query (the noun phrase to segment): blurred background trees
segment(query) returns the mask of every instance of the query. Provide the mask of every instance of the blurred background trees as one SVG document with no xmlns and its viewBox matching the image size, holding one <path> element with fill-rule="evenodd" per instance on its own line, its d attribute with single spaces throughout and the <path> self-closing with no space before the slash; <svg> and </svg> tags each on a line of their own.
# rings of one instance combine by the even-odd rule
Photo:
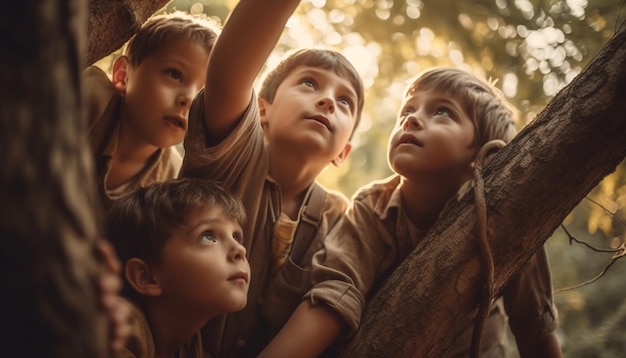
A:
<svg viewBox="0 0 626 358">
<path fill-rule="evenodd" d="M 381 0 L 305 0 L 289 22 L 280 44 L 267 62 L 271 67 L 287 50 L 307 46 L 320 46 L 333 48 L 345 54 L 362 74 L 367 90 L 363 121 L 353 141 L 353 150 L 348 161 L 341 168 L 328 168 L 321 180 L 327 187 L 339 190 L 350 196 L 361 184 L 390 175 L 386 157 L 387 136 L 393 125 L 404 87 L 411 77 L 430 66 L 452 66 L 464 68 L 495 83 L 519 110 L 519 129 L 531 121 L 561 88 L 578 74 L 623 23 L 626 18 L 623 0 Z M 611 262 L 613 253 L 598 252 L 570 240 L 568 235 L 603 250 L 618 249 L 626 240 L 626 162 L 605 178 L 567 218 L 562 229 L 557 230 L 547 242 L 552 264 L 556 301 L 560 315 L 560 333 L 566 357 L 619 357 L 626 348 L 626 302 L 624 296 L 626 264 L 618 259 L 603 277 L 593 283 L 571 290 L 562 290 L 593 279 Z M 210 16 L 222 23 L 237 0 L 172 0 L 163 11 L 178 10 Z M 97 64 L 108 70 L 109 58 L 105 58 Z"/>
</svg>

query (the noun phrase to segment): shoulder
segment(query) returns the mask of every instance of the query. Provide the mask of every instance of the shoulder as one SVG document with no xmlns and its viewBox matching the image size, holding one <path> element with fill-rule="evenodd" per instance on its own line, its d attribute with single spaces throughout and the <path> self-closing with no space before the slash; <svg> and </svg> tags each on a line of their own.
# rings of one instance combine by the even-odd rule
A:
<svg viewBox="0 0 626 358">
<path fill-rule="evenodd" d="M 357 190 L 352 199 L 353 202 L 368 202 L 379 205 L 385 205 L 390 202 L 392 194 L 400 186 L 401 180 L 400 176 L 396 175 L 392 175 L 384 179 L 373 181 L 363 186 Z"/>
</svg>

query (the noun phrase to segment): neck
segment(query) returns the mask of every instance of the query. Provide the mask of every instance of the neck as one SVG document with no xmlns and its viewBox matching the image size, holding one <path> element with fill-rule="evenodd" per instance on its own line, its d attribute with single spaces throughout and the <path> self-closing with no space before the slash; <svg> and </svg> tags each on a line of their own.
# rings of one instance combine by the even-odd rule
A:
<svg viewBox="0 0 626 358">
<path fill-rule="evenodd" d="M 269 173 L 274 180 L 280 185 L 282 202 L 282 211 L 288 215 L 291 219 L 296 219 L 305 196 L 307 190 L 325 166 L 324 162 L 311 164 L 309 159 L 286 155 L 285 153 L 277 154 L 272 154 L 270 150 L 270 164 Z M 275 155 L 274 159 L 271 155 Z"/>
<path fill-rule="evenodd" d="M 126 115 L 123 111 L 120 123 L 117 149 L 115 154 L 116 160 L 123 162 L 132 162 L 145 163 L 159 148 L 147 142 L 141 137 L 136 135 L 130 125 Z"/>
<path fill-rule="evenodd" d="M 198 312 L 185 312 L 175 308 L 173 310 L 170 304 L 166 307 L 157 302 L 148 302 L 146 305 L 146 312 L 154 340 L 156 357 L 174 357 L 176 353 L 182 346 L 190 341 L 193 337 L 214 315 L 208 317 L 196 314 Z"/>
<path fill-rule="evenodd" d="M 428 181 L 423 180 L 417 181 L 404 178 L 401 185 L 401 196 L 406 215 L 411 222 L 418 228 L 422 230 L 429 230 L 435 223 L 446 204 L 457 192 L 461 185 L 453 184 L 444 186 L 440 180 Z"/>
</svg>

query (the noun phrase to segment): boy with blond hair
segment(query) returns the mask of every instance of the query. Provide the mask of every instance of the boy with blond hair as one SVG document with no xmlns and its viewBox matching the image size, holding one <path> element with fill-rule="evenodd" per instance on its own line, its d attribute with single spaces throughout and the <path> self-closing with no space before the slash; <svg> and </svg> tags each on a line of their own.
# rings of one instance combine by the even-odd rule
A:
<svg viewBox="0 0 626 358">
<path fill-rule="evenodd" d="M 122 197 L 113 204 L 108 219 L 107 235 L 120 257 L 123 267 L 122 271 L 125 283 L 123 293 L 131 308 L 130 322 L 131 335 L 124 349 L 117 353 L 116 357 L 152 358 L 159 357 L 202 358 L 203 353 L 200 328 L 212 318 L 218 315 L 242 309 L 246 305 L 250 274 L 250 268 L 242 242 L 243 234 L 241 226 L 245 221 L 245 211 L 239 198 L 214 183 L 197 179 L 174 179 L 140 188 Z"/>
<path fill-rule="evenodd" d="M 321 338 L 307 323 L 316 320 L 317 311 L 311 310 L 312 304 L 321 304 L 333 310 L 335 321 L 328 325 L 335 333 L 338 325 L 344 329 L 342 333 L 347 337 L 358 328 L 365 301 L 372 291 L 419 243 L 446 209 L 471 183 L 478 154 L 483 146 L 508 143 L 516 134 L 512 109 L 497 89 L 467 72 L 452 68 L 434 68 L 424 72 L 413 81 L 407 90 L 388 144 L 388 161 L 395 175 L 362 187 L 354 196 L 351 206 L 338 228 L 326 238 L 323 249 L 314 256 L 312 273 L 313 287 L 283 329 L 265 352 L 267 357 L 286 357 L 305 342 L 327 340 L 327 335 Z M 481 357 L 506 357 L 507 318 L 515 336 L 520 357 L 561 357 L 560 347 L 554 333 L 557 323 L 557 312 L 552 299 L 551 276 L 545 248 L 541 248 L 503 290 L 493 305 L 484 329 L 481 344 Z M 470 353 L 472 326 L 448 349 L 446 357 L 468 357 Z M 324 333 L 325 327 L 316 328 Z"/>
<path fill-rule="evenodd" d="M 116 59 L 113 65 L 111 80 L 99 67 L 91 66 L 85 70 L 83 75 L 86 92 L 86 102 L 89 125 L 89 137 L 96 162 L 99 194 L 105 210 L 121 195 L 148 184 L 177 177 L 183 159 L 175 146 L 182 142 L 187 128 L 188 114 L 193 99 L 204 85 L 208 58 L 219 29 L 213 22 L 179 12 L 169 14 L 157 15 L 149 19 L 127 44 L 123 55 Z"/>
<path fill-rule="evenodd" d="M 319 49 L 304 49 L 289 54 L 264 80 L 258 98 L 252 89 L 255 79 L 278 40 L 288 19 L 299 4 L 299 0 L 240 0 L 225 24 L 212 52 L 208 68 L 205 90 L 194 102 L 190 116 L 190 127 L 184 142 L 185 154 L 181 175 L 216 180 L 243 199 L 249 220 L 244 229 L 248 234 L 245 241 L 252 269 L 249 303 L 244 310 L 213 321 L 202 331 L 205 348 L 215 357 L 256 356 L 284 323 L 310 287 L 311 256 L 321 247 L 321 242 L 334 227 L 347 208 L 347 198 L 339 193 L 326 191 L 316 183 L 316 178 L 329 164 L 340 165 L 351 151 L 350 138 L 359 120 L 363 105 L 363 86 L 357 71 L 344 56 L 334 51 Z"/>
</svg>

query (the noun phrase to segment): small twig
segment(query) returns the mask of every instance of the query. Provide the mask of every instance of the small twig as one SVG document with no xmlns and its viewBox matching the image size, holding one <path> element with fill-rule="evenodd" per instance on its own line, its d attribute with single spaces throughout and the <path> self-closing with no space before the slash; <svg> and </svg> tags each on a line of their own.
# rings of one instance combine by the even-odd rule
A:
<svg viewBox="0 0 626 358">
<path fill-rule="evenodd" d="M 610 267 L 619 259 L 626 256 L 626 242 L 621 244 L 618 248 L 614 249 L 600 249 L 596 248 L 589 244 L 583 241 L 577 239 L 571 235 L 564 225 L 561 226 L 568 236 L 570 244 L 571 245 L 572 241 L 583 245 L 589 248 L 594 251 L 598 252 L 613 253 L 612 259 L 604 268 L 600 273 L 591 279 L 579 284 L 554 291 L 556 293 L 577 289 L 592 283 L 596 281 L 606 274 Z"/>
</svg>

